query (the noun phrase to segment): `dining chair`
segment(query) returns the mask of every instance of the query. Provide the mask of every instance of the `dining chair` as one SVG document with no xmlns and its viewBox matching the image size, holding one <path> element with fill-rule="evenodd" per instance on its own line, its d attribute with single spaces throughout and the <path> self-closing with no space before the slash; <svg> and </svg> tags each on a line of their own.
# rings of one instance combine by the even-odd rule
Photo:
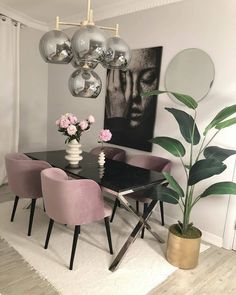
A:
<svg viewBox="0 0 236 295">
<path fill-rule="evenodd" d="M 118 148 L 105 146 L 104 148 L 103 146 L 103 150 L 105 154 L 106 158 L 118 161 L 120 161 L 124 162 L 126 158 L 126 151 L 122 149 Z M 98 156 L 101 151 L 102 147 L 96 147 L 92 149 L 91 148 L 90 153 L 91 153 Z"/>
<path fill-rule="evenodd" d="M 126 163 L 131 165 L 147 169 L 152 170 L 159 172 L 170 172 L 171 168 L 171 161 L 165 158 L 149 155 L 135 155 L 130 158 L 130 159 L 126 161 Z M 135 200 L 136 202 L 136 211 L 139 212 L 139 202 L 143 203 L 143 214 L 144 214 L 147 207 L 151 200 L 146 194 L 146 190 L 143 190 L 135 192 L 125 195 Z M 163 202 L 159 200 L 160 208 L 161 219 L 161 223 L 164 227 L 164 209 Z M 118 204 L 119 205 L 118 201 L 120 200 L 116 199 L 113 209 L 112 215 L 111 218 L 111 222 L 113 221 L 114 217 Z M 142 231 L 141 238 L 144 238 L 144 234 L 145 226 Z"/>
<path fill-rule="evenodd" d="M 81 225 L 88 224 L 100 220 L 104 218 L 110 254 L 113 254 L 112 242 L 111 237 L 109 221 L 109 216 L 111 215 L 112 209 L 104 203 L 100 187 L 95 181 L 88 179 L 69 179 L 67 174 L 62 170 L 58 168 L 50 168 L 42 171 L 41 175 L 43 196 L 44 199 L 46 212 L 50 219 L 46 239 L 44 248 L 47 250 L 52 229 L 55 221 L 64 224 L 75 226 L 69 269 L 72 270 L 76 249 L 78 237 L 80 233 L 80 229 Z"/>
<path fill-rule="evenodd" d="M 40 172 L 44 169 L 51 167 L 51 165 L 44 161 L 37 160 L 33 160 L 24 154 L 20 153 L 10 153 L 5 156 L 5 161 L 9 187 L 14 194 L 15 198 L 12 212 L 11 217 L 11 221 L 13 223 L 18 203 L 19 198 L 27 198 L 31 199 L 30 214 L 28 230 L 28 236 L 32 235 L 31 234 L 32 226 L 33 222 L 36 203 L 37 199 L 42 197 L 41 182 Z"/>
</svg>

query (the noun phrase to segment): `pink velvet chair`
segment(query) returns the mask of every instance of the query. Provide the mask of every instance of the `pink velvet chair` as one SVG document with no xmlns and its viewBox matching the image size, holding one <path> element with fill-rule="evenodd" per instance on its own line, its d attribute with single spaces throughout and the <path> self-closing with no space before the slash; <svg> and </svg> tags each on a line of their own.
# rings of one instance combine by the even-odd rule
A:
<svg viewBox="0 0 236 295">
<path fill-rule="evenodd" d="M 47 249 L 54 221 L 64 224 L 75 226 L 69 270 L 73 270 L 73 263 L 76 250 L 77 240 L 80 233 L 80 226 L 86 224 L 103 219 L 104 219 L 110 252 L 110 254 L 113 254 L 112 243 L 110 231 L 109 218 L 112 212 L 111 208 L 104 203 L 99 185 L 95 181 L 87 179 L 81 179 L 71 180 L 64 171 L 58 168 L 51 168 L 42 171 L 41 175 L 43 196 L 44 198 L 46 212 L 50 219 L 44 248 Z"/>
<path fill-rule="evenodd" d="M 171 168 L 171 161 L 167 159 L 150 155 L 133 155 L 127 162 L 127 164 L 159 172 L 170 172 Z M 139 202 L 143 203 L 143 213 L 144 213 L 151 199 L 146 195 L 145 190 L 141 190 L 143 191 L 139 191 L 132 193 L 128 194 L 127 196 L 135 200 L 136 200 L 136 210 L 139 211 Z M 160 206 L 161 220 L 162 225 L 164 225 L 164 211 L 163 202 L 159 201 Z M 116 199 L 113 210 L 111 218 L 111 222 L 112 222 L 118 205 L 119 205 L 119 203 L 118 199 Z M 144 236 L 144 227 L 142 233 L 141 237 L 143 238 Z"/>
<path fill-rule="evenodd" d="M 11 218 L 11 222 L 13 222 L 19 198 L 28 198 L 32 200 L 31 203 L 30 216 L 28 230 L 28 236 L 32 235 L 31 234 L 35 208 L 36 202 L 37 199 L 42 197 L 41 182 L 40 172 L 44 169 L 51 167 L 48 163 L 43 161 L 33 160 L 23 154 L 19 153 L 10 153 L 5 156 L 5 161 L 8 180 L 8 183 L 11 190 L 15 195 L 15 199 L 12 213 Z"/>
<path fill-rule="evenodd" d="M 126 157 L 126 153 L 125 150 L 119 148 L 111 147 L 107 147 L 107 146 L 103 148 L 106 158 L 118 161 L 125 161 Z M 95 155 L 99 155 L 99 154 L 101 151 L 101 147 L 95 147 L 89 152 Z"/>
</svg>

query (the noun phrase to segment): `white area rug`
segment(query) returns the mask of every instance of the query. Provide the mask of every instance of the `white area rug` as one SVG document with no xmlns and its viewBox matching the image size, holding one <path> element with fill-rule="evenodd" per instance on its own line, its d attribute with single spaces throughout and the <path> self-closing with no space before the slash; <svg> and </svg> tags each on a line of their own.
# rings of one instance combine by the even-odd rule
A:
<svg viewBox="0 0 236 295">
<path fill-rule="evenodd" d="M 10 216 L 13 206 L 13 202 L 0 203 L 0 236 L 4 239 L 20 253 L 23 257 L 42 277 L 47 279 L 61 294 L 75 295 L 111 295 L 124 295 L 129 294 L 142 295 L 146 294 L 163 281 L 177 269 L 169 264 L 164 257 L 163 244 L 162 246 L 152 237 L 148 231 L 145 231 L 145 239 L 138 238 L 131 247 L 118 268 L 115 272 L 110 272 L 108 269 L 112 261 L 127 238 L 136 222 L 135 217 L 124 209 L 118 208 L 117 213 L 111 226 L 114 253 L 113 257 L 109 254 L 104 222 L 103 221 L 87 225 L 81 227 L 81 233 L 78 242 L 73 271 L 69 271 L 68 267 L 70 258 L 73 235 L 73 229 L 59 224 L 55 224 L 52 232 L 48 250 L 43 249 L 45 239 L 48 225 L 48 218 L 41 208 L 37 206 L 35 214 L 31 238 L 27 236 L 29 210 L 23 209 L 29 202 L 20 199 L 16 213 L 15 220 L 12 224 L 10 221 Z M 153 227 L 162 237 L 166 238 L 167 230 L 161 226 L 155 220 L 151 222 Z M 208 247 L 204 245 L 202 251 Z"/>
</svg>

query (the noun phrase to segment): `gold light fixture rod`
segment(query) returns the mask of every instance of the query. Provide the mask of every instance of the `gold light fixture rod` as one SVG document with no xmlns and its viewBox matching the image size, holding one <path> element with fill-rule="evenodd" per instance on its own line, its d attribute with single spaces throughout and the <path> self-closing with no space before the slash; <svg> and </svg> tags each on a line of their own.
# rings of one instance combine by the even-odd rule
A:
<svg viewBox="0 0 236 295">
<path fill-rule="evenodd" d="M 60 25 L 71 26 L 82 26 L 82 24 L 81 23 L 77 23 L 63 22 L 59 22 Z"/>
<path fill-rule="evenodd" d="M 87 3 L 87 22 L 91 21 L 90 20 L 91 6 L 91 0 L 88 0 Z"/>
<path fill-rule="evenodd" d="M 93 11 L 91 8 L 91 0 L 88 0 L 87 3 L 87 19 L 79 23 L 67 22 L 61 22 L 58 15 L 56 18 L 56 30 L 59 30 L 60 25 L 69 26 L 81 26 L 85 25 L 90 24 L 94 25 L 93 16 Z M 104 30 L 108 30 L 113 31 L 115 32 L 115 36 L 119 36 L 119 26 L 120 25 L 116 24 L 116 27 L 109 27 L 103 26 L 99 26 L 97 27 Z"/>
<path fill-rule="evenodd" d="M 60 24 L 59 20 L 59 16 L 57 16 L 56 19 L 56 30 L 59 30 L 59 22 Z"/>
<path fill-rule="evenodd" d="M 116 24 L 116 28 L 115 35 L 117 37 L 119 37 L 119 24 Z"/>
<path fill-rule="evenodd" d="M 89 22 L 87 22 L 91 25 L 94 25 L 93 16 L 93 11 L 91 8 L 89 18 Z"/>
</svg>

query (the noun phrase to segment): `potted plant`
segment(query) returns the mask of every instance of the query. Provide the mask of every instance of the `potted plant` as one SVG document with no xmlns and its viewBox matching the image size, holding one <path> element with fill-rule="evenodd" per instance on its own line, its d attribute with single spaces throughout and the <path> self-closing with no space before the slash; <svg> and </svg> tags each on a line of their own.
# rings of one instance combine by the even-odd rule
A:
<svg viewBox="0 0 236 295">
<path fill-rule="evenodd" d="M 180 159 L 186 179 L 186 187 L 182 188 L 175 178 L 167 172 L 163 173 L 170 187 L 161 186 L 155 187 L 155 193 L 158 199 L 162 201 L 174 204 L 179 204 L 182 212 L 182 220 L 175 224 L 170 226 L 167 244 L 167 259 L 171 264 L 187 270 L 197 266 L 200 246 L 201 232 L 198 228 L 194 227 L 191 221 L 191 213 L 193 208 L 200 199 L 213 195 L 236 194 L 236 183 L 230 181 L 218 182 L 213 184 L 206 188 L 199 194 L 195 194 L 195 187 L 200 181 L 222 173 L 228 167 L 223 163 L 228 157 L 236 153 L 236 150 L 225 149 L 210 144 L 217 134 L 223 129 L 236 124 L 236 117 L 232 118 L 236 111 L 236 105 L 227 106 L 215 116 L 206 127 L 202 134 L 199 132 L 196 121 L 198 103 L 190 96 L 173 92 L 169 92 L 179 101 L 189 108 L 189 112 L 185 112 L 181 110 L 173 108 L 165 108 L 168 112 L 174 116 L 179 126 L 180 132 L 185 142 L 185 145 L 175 138 L 167 137 L 156 137 L 150 140 L 155 144 L 158 144 L 174 156 Z M 168 91 L 153 91 L 142 95 L 147 96 L 168 93 Z"/>
</svg>

